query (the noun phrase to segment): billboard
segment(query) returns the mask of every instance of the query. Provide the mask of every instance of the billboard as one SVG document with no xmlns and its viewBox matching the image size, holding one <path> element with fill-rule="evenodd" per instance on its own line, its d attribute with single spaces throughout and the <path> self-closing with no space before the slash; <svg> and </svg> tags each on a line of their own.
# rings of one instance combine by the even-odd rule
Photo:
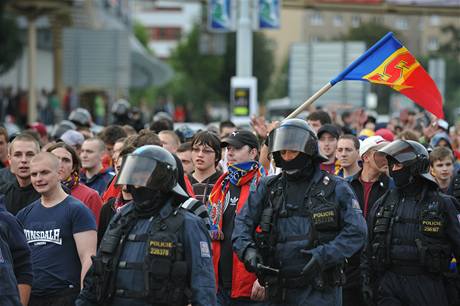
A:
<svg viewBox="0 0 460 306">
<path fill-rule="evenodd" d="M 208 0 L 208 30 L 212 32 L 227 32 L 235 30 L 235 16 L 231 0 Z"/>
<path fill-rule="evenodd" d="M 258 25 L 260 29 L 276 29 L 280 28 L 280 0 L 258 0 L 258 15 L 259 25 Z"/>
</svg>

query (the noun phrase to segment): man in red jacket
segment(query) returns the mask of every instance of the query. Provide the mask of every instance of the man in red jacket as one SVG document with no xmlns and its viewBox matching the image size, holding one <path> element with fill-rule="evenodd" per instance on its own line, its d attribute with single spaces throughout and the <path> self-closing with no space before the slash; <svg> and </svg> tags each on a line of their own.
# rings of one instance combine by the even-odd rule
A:
<svg viewBox="0 0 460 306">
<path fill-rule="evenodd" d="M 265 175 L 263 167 L 258 162 L 259 144 L 255 135 L 248 131 L 241 130 L 234 132 L 221 141 L 221 146 L 226 148 L 228 171 L 221 175 L 214 185 L 209 198 L 208 207 L 211 219 L 211 234 L 213 253 L 213 260 L 217 289 L 217 305 L 221 306 L 232 305 L 264 305 L 257 301 L 264 298 L 264 288 L 259 285 L 255 274 L 248 272 L 233 251 L 231 238 L 235 217 L 241 210 L 248 197 L 250 192 L 255 191 L 261 176 Z"/>
</svg>

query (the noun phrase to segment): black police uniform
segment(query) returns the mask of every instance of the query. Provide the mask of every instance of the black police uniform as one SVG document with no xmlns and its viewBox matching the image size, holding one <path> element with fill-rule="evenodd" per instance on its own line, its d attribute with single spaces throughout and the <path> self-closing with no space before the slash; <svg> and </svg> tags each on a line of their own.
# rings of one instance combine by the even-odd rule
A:
<svg viewBox="0 0 460 306">
<path fill-rule="evenodd" d="M 450 290 L 455 284 L 457 276 L 448 277 L 449 264 L 453 253 L 457 259 L 460 254 L 460 212 L 456 200 L 437 191 L 437 186 L 428 173 L 428 152 L 421 144 L 411 141 L 397 140 L 378 151 L 387 156 L 391 175 L 395 182 L 397 188 L 389 191 L 375 203 L 368 217 L 369 242 L 362 256 L 363 290 L 366 299 L 371 303 L 390 306 L 405 305 L 409 306 L 438 305 L 453 305 L 457 290 Z M 403 164 L 403 169 L 395 171 L 391 169 L 395 163 Z"/>
<path fill-rule="evenodd" d="M 344 180 L 319 170 L 319 164 L 323 158 L 318 154 L 317 137 L 305 121 L 297 119 L 291 119 L 283 122 L 269 137 L 270 149 L 278 166 L 283 169 L 283 173 L 277 176 L 262 179 L 256 191 L 251 193 L 246 204 L 235 220 L 235 228 L 233 234 L 233 247 L 240 259 L 244 260 L 248 270 L 256 271 L 261 283 L 266 286 L 271 305 L 341 305 L 341 286 L 344 282 L 342 268 L 345 258 L 349 257 L 362 248 L 366 239 L 366 225 L 354 193 Z M 280 154 L 283 149 L 301 152 L 290 162 L 282 160 Z"/>
<path fill-rule="evenodd" d="M 85 279 L 84 288 L 76 302 L 77 306 L 111 305 L 116 306 L 128 305 L 133 306 L 156 305 L 162 306 L 171 305 L 215 305 L 215 284 L 209 235 L 203 221 L 192 213 L 182 208 L 179 200 L 187 195 L 177 183 L 177 165 L 173 156 L 161 147 L 155 146 L 145 146 L 137 149 L 127 157 L 123 164 L 117 183 L 126 185 L 133 196 L 133 202 L 127 204 L 114 216 L 103 238 L 97 254 L 93 259 L 93 264 Z"/>
</svg>

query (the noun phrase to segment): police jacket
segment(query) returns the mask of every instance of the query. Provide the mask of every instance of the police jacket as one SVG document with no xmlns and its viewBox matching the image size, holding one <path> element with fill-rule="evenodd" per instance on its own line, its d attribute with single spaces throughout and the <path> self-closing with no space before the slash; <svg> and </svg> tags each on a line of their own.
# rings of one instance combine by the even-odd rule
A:
<svg viewBox="0 0 460 306">
<path fill-rule="evenodd" d="M 136 218 L 135 222 L 120 253 L 116 271 L 110 280 L 103 280 L 107 282 L 114 281 L 114 287 L 112 291 L 113 298 L 105 304 L 98 302 L 97 296 L 100 286 L 97 285 L 100 280 L 96 267 L 103 248 L 104 241 L 117 218 L 132 214 L 134 210 L 134 203 L 128 203 L 116 214 L 111 222 L 98 251 L 98 255 L 93 260 L 93 264 L 85 278 L 84 287 L 76 302 L 77 306 L 89 305 L 93 306 L 106 305 L 120 306 L 125 305 L 135 306 L 154 305 L 165 305 L 170 303 L 158 303 L 159 298 L 145 297 L 154 292 L 163 292 L 163 297 L 173 292 L 182 278 L 182 271 L 186 271 L 185 281 L 192 305 L 215 305 L 215 284 L 209 235 L 201 219 L 184 209 L 175 207 L 169 202 L 155 215 L 150 217 Z M 171 234 L 166 227 L 177 229 L 177 241 L 172 243 L 161 238 L 162 233 Z M 171 265 L 175 262 L 169 259 L 171 254 L 177 255 L 181 248 L 186 265 L 182 266 Z M 172 225 L 167 221 L 179 216 L 182 220 L 181 224 Z M 150 269 L 142 263 L 154 259 Z M 174 292 L 177 297 L 180 293 Z M 173 266 L 171 270 L 166 267 Z M 157 228 L 156 224 L 161 224 Z"/>
<path fill-rule="evenodd" d="M 459 220 L 460 212 L 458 203 L 454 198 L 438 192 L 435 184 L 424 179 L 421 184 L 417 184 L 415 192 L 409 193 L 396 189 L 390 190 L 375 203 L 368 217 L 369 242 L 361 259 L 362 272 L 368 275 L 375 275 L 380 276 L 387 271 L 403 274 L 421 274 L 430 273 L 439 274 L 447 271 L 453 253 L 456 258 L 460 258 L 460 224 Z"/>
<path fill-rule="evenodd" d="M 301 180 L 286 180 L 285 186 L 282 190 L 285 201 L 285 217 L 281 217 L 279 211 L 276 227 L 277 237 L 273 255 L 276 263 L 281 270 L 292 271 L 299 273 L 307 261 L 307 257 L 300 251 L 304 249 L 308 249 L 319 258 L 320 268 L 325 269 L 342 264 L 345 259 L 361 249 L 366 239 L 366 225 L 355 196 L 353 192 L 345 180 L 331 175 L 327 175 L 316 166 L 312 178 Z M 254 232 L 260 223 L 262 213 L 268 202 L 274 177 L 267 177 L 262 179 L 256 191 L 250 194 L 247 202 L 235 220 L 235 227 L 232 238 L 234 251 L 242 258 L 247 247 L 255 244 Z M 324 203 L 333 204 L 338 209 L 334 212 L 338 219 L 338 226 L 333 236 L 327 242 L 316 244 L 315 240 L 313 218 L 297 213 L 305 209 L 305 201 L 309 200 L 312 195 L 310 191 L 311 186 L 322 186 L 320 184 L 333 186 L 333 190 L 327 195 Z M 325 214 L 319 212 L 318 217 L 323 220 L 328 219 L 329 211 Z M 282 175 L 275 178 L 277 180 L 282 179 Z M 311 213 L 307 208 L 307 214 Z"/>
</svg>

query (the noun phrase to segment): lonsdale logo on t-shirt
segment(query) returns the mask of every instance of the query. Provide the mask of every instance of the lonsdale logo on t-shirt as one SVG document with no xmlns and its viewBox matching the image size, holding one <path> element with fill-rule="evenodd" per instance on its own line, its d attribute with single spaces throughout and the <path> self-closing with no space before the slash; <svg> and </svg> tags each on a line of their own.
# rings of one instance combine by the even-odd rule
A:
<svg viewBox="0 0 460 306">
<path fill-rule="evenodd" d="M 35 245 L 40 245 L 48 243 L 54 243 L 60 245 L 62 245 L 62 238 L 60 238 L 60 229 L 54 229 L 43 231 L 39 231 L 23 229 L 27 240 L 29 244 L 33 243 Z"/>
</svg>

